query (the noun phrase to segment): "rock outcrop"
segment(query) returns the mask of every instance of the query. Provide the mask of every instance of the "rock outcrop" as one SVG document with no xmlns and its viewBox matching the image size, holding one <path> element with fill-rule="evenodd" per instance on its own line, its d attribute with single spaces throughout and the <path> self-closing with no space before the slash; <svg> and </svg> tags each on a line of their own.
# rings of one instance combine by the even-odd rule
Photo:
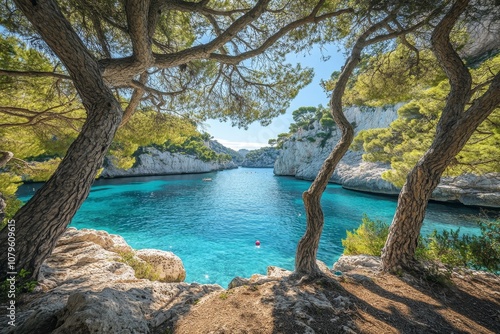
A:
<svg viewBox="0 0 500 334">
<path fill-rule="evenodd" d="M 341 134 L 339 129 L 333 129 L 329 137 L 325 137 L 326 130 L 316 121 L 311 129 L 298 131 L 284 144 L 274 166 L 274 174 L 279 175 L 285 175 L 294 176 L 301 179 L 311 180 L 315 178 L 323 162 L 339 139 Z M 466 205 L 473 205 L 489 207 L 500 207 L 500 174 L 488 174 L 483 176 L 465 175 L 453 178 L 443 178 L 440 184 L 433 194 L 432 199 L 439 201 L 460 202 Z M 395 195 L 399 194 L 399 189 L 390 183 L 382 179 L 381 174 L 390 168 L 389 164 L 366 162 L 362 160 L 362 152 L 356 152 L 349 150 L 339 163 L 332 177 L 331 182 L 340 184 L 347 189 L 382 194 Z M 394 106 L 374 108 L 364 107 L 352 107 L 345 110 L 346 118 L 354 125 L 355 135 L 361 130 L 386 127 L 397 118 L 397 111 L 402 104 L 398 104 Z"/>
<path fill-rule="evenodd" d="M 158 276 L 158 281 L 167 282 L 180 282 L 184 281 L 186 274 L 185 270 L 182 263 L 181 259 L 171 252 L 168 252 L 155 249 L 142 249 L 136 251 L 135 254 L 136 256 L 152 266 L 153 270 Z"/>
<path fill-rule="evenodd" d="M 381 267 L 381 261 L 380 257 L 368 255 L 358 255 L 350 256 L 342 255 L 333 266 L 333 270 L 341 273 L 348 272 L 357 268 L 363 268 L 368 269 L 375 272 L 379 271 Z"/>
<path fill-rule="evenodd" d="M 285 143 L 275 163 L 274 170 L 275 175 L 285 175 L 294 176 L 301 179 L 311 180 L 315 178 L 322 164 L 340 138 L 341 134 L 339 129 L 334 128 L 328 138 L 323 135 L 328 131 L 320 126 L 319 122 L 315 122 L 310 130 L 300 130 Z M 348 188 L 363 191 L 391 194 L 397 194 L 398 190 L 390 183 L 380 178 L 381 173 L 388 169 L 387 165 L 362 161 L 362 152 L 355 152 L 349 150 L 339 163 L 330 181 L 341 184 Z M 345 114 L 347 118 L 354 126 L 356 135 L 361 130 L 386 127 L 397 118 L 397 110 L 401 104 L 392 107 L 380 108 L 352 107 L 346 110 Z"/>
<path fill-rule="evenodd" d="M 101 174 L 101 177 L 108 178 L 134 176 L 165 175 L 173 174 L 204 173 L 224 169 L 237 168 L 237 166 L 233 161 L 225 162 L 210 161 L 206 162 L 201 160 L 194 156 L 178 153 L 164 152 L 152 147 L 143 148 L 144 152 L 136 157 L 136 162 L 132 168 L 126 170 L 118 168 L 113 164 L 111 158 L 107 158 L 107 162 L 104 169 Z"/>
<path fill-rule="evenodd" d="M 219 285 L 205 285 L 181 283 L 168 283 L 136 278 L 133 267 L 119 261 L 123 253 L 134 252 L 121 237 L 94 230 L 78 230 L 69 228 L 58 242 L 53 253 L 42 266 L 38 286 L 35 291 L 25 297 L 24 305 L 16 310 L 16 327 L 0 326 L 0 333 L 147 333 L 160 331 L 177 319 L 182 312 L 189 310 L 193 302 L 214 291 L 223 290 Z M 186 275 L 180 260 L 167 252 L 145 250 L 134 253 L 142 259 L 152 263 L 153 267 L 158 267 L 160 260 L 164 258 L 171 262 L 162 267 L 165 275 L 178 279 Z M 170 267 L 173 272 L 167 272 Z"/>
</svg>

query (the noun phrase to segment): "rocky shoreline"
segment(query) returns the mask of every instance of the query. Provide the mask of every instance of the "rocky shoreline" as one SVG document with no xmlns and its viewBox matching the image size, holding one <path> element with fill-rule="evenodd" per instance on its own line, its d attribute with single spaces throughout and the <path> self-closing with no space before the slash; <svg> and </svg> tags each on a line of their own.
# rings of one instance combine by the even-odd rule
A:
<svg viewBox="0 0 500 334">
<path fill-rule="evenodd" d="M 326 132 L 317 121 L 310 130 L 302 130 L 294 134 L 283 146 L 274 166 L 274 174 L 279 175 L 293 176 L 300 179 L 313 180 L 316 176 L 322 164 L 340 137 L 340 130 L 333 128 L 330 137 L 322 145 L 319 134 Z M 500 208 L 500 173 L 491 173 L 479 176 L 468 174 L 452 178 L 448 177 L 442 178 L 441 182 L 433 193 L 431 200 L 444 202 L 461 203 L 465 205 L 495 208 Z M 382 179 L 381 174 L 391 168 L 388 164 L 362 161 L 362 152 L 349 150 L 339 163 L 330 181 L 339 184 L 348 189 L 378 194 L 392 195 L 397 196 L 400 190 L 389 182 Z M 345 110 L 346 117 L 354 126 L 356 135 L 361 130 L 386 127 L 397 118 L 397 111 L 402 104 L 393 106 L 373 108 L 363 107 L 352 107 Z"/>
<path fill-rule="evenodd" d="M 42 266 L 37 287 L 34 292 L 23 295 L 24 300 L 18 300 L 18 304 L 23 304 L 16 311 L 16 327 L 0 326 L 0 333 L 148 333 L 176 319 L 178 315 L 190 307 L 194 301 L 214 291 L 223 291 L 219 285 L 188 284 L 181 282 L 185 277 L 185 271 L 181 260 L 172 253 L 156 250 L 146 250 L 134 251 L 121 236 L 109 234 L 103 231 L 68 228 L 57 244 L 52 254 Z M 124 253 L 132 253 L 138 262 L 142 261 L 152 265 L 153 269 L 159 276 L 157 281 L 136 278 L 136 271 L 122 260 Z"/>
<path fill-rule="evenodd" d="M 500 279 L 495 275 L 473 271 L 452 272 L 454 283 L 467 288 L 467 293 L 460 294 L 460 289 L 450 290 L 439 286 L 431 295 L 440 296 L 447 291 L 445 300 L 429 299 L 423 304 L 421 300 L 433 289 L 419 277 L 386 275 L 380 272 L 380 258 L 372 256 L 342 256 L 331 269 L 323 263 L 317 263 L 326 276 L 323 280 L 313 283 L 298 281 L 290 276 L 292 272 L 275 267 L 268 267 L 267 275 L 254 275 L 249 278 L 236 277 L 227 290 L 216 284 L 183 283 L 185 272 L 181 260 L 172 253 L 156 250 L 133 250 L 120 236 L 101 231 L 69 228 L 58 242 L 52 254 L 43 265 L 37 286 L 33 292 L 24 294 L 16 299 L 16 312 L 15 327 L 4 325 L 8 317 L 2 317 L 0 333 L 74 334 L 83 333 L 129 334 L 136 333 L 186 333 L 353 333 L 357 332 L 380 333 L 380 325 L 386 330 L 403 326 L 409 332 L 446 332 L 450 332 L 449 320 L 458 319 L 453 307 L 465 307 L 463 299 L 469 297 L 471 293 L 482 293 L 477 298 L 486 298 L 498 290 Z M 459 328 L 477 332 L 485 328 L 497 329 L 500 315 L 492 311 L 497 302 L 475 299 L 473 308 L 479 308 L 471 319 L 460 317 Z M 138 270 L 123 261 L 123 254 L 131 254 L 138 261 L 150 264 L 158 275 L 156 280 L 137 278 Z M 389 302 L 390 313 L 372 313 L 372 318 L 367 320 L 362 305 L 382 305 Z M 384 286 L 390 297 L 372 293 L 374 288 Z M 420 313 L 399 318 L 399 313 L 409 308 Z M 438 316 L 431 318 L 437 304 L 440 311 Z M 421 284 L 426 294 L 418 294 Z M 398 300 L 393 297 L 402 294 Z M 420 321 L 412 321 L 414 316 Z"/>
<path fill-rule="evenodd" d="M 248 152 L 245 157 L 237 161 L 221 162 L 213 161 L 205 162 L 194 156 L 180 153 L 163 152 L 153 147 L 142 148 L 142 153 L 137 156 L 135 165 L 127 170 L 116 167 L 112 161 L 112 157 L 108 157 L 101 175 L 102 178 L 204 173 L 241 167 L 262 168 L 274 168 L 275 175 L 292 176 L 300 179 L 314 180 L 322 164 L 340 137 L 340 131 L 335 128 L 329 130 L 323 127 L 316 121 L 309 130 L 301 129 L 286 141 L 281 150 L 269 147 Z M 491 208 L 500 208 L 500 173 L 491 173 L 479 176 L 467 174 L 456 177 L 443 177 L 430 200 Z M 382 173 L 390 169 L 389 164 L 362 161 L 362 152 L 349 150 L 339 163 L 330 181 L 347 189 L 370 193 L 397 196 L 401 190 L 381 177 Z M 386 127 L 397 118 L 397 111 L 403 104 L 376 108 L 364 107 L 351 107 L 345 110 L 346 117 L 354 126 L 356 135 L 361 130 Z M 215 142 L 211 142 L 217 152 L 231 151 L 233 155 L 238 154 Z"/>
<path fill-rule="evenodd" d="M 121 236 L 97 230 L 68 228 L 58 242 L 52 254 L 45 262 L 41 269 L 37 286 L 34 291 L 23 295 L 16 310 L 16 327 L 1 326 L 0 333 L 117 333 L 163 333 L 189 311 L 191 307 L 203 298 L 228 291 L 215 284 L 184 283 L 185 272 L 181 259 L 172 253 L 158 250 L 133 250 Z M 250 279 L 235 277 L 227 289 L 257 285 L 278 281 L 289 276 L 292 272 L 276 267 L 269 267 L 267 275 L 253 275 Z M 128 264 L 123 262 L 123 254 L 133 254 L 137 261 L 150 264 L 158 275 L 154 280 L 137 278 L 138 271 Z M 330 269 L 324 263 L 319 262 L 320 267 L 327 273 Z M 296 307 L 298 313 L 305 301 Z"/>
</svg>

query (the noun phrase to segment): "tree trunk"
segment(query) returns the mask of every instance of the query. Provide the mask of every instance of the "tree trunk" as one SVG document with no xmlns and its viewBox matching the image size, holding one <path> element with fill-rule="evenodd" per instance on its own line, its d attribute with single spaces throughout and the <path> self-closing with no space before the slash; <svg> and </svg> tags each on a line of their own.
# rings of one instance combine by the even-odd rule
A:
<svg viewBox="0 0 500 334">
<path fill-rule="evenodd" d="M 415 252 L 428 201 L 433 191 L 439 183 L 442 174 L 452 159 L 462 148 L 456 139 L 442 133 L 434 141 L 433 148 L 430 149 L 408 175 L 406 182 L 401 191 L 399 196 L 397 209 L 390 228 L 388 238 L 382 254 L 383 266 L 385 270 L 393 271 L 402 268 L 407 268 L 411 266 Z M 449 142 L 452 146 L 446 146 Z"/>
<path fill-rule="evenodd" d="M 317 251 L 324 223 L 324 217 L 320 201 L 323 193 L 338 163 L 347 151 L 353 140 L 354 136 L 354 131 L 352 126 L 344 116 L 342 108 L 342 98 L 349 78 L 359 62 L 363 48 L 368 45 L 367 40 L 369 36 L 380 28 L 384 26 L 391 17 L 391 14 L 387 18 L 378 23 L 373 25 L 362 34 L 358 38 L 351 51 L 351 54 L 346 63 L 339 77 L 332 94 L 330 101 L 330 109 L 332 116 L 342 133 L 341 138 L 323 164 L 315 179 L 308 190 L 304 192 L 302 196 L 306 212 L 306 230 L 304 235 L 299 242 L 296 253 L 295 266 L 295 274 L 299 275 L 306 275 L 312 278 L 323 275 L 322 274 L 316 262 Z"/>
<path fill-rule="evenodd" d="M 296 253 L 295 268 L 295 272 L 300 275 L 306 275 L 312 278 L 320 276 L 322 274 L 316 262 L 318 247 L 324 224 L 324 217 L 320 201 L 323 193 L 334 171 L 337 164 L 347 151 L 354 137 L 354 132 L 352 127 L 347 120 L 340 109 L 340 114 L 335 118 L 343 118 L 342 122 L 336 122 L 342 130 L 342 137 L 322 166 L 320 171 L 308 190 L 304 192 L 302 196 L 306 212 L 306 230 L 304 235 L 299 242 Z"/>
<path fill-rule="evenodd" d="M 87 50 L 69 23 L 62 14 L 54 1 L 17 0 L 16 3 L 50 47 L 63 63 L 70 74 L 87 112 L 87 118 L 79 135 L 72 144 L 63 160 L 53 175 L 25 206 L 23 206 L 15 216 L 15 268 L 8 266 L 6 247 L 7 233 L 6 229 L 0 232 L 0 239 L 3 246 L 0 264 L 2 272 L 0 279 L 4 279 L 7 267 L 12 272 L 18 272 L 22 269 L 28 270 L 33 278 L 37 277 L 42 263 L 51 253 L 57 240 L 70 222 L 76 212 L 88 195 L 92 183 L 121 121 L 122 113 L 120 106 L 109 89 L 104 83 L 97 63 Z"/>
<path fill-rule="evenodd" d="M 431 40 L 434 52 L 449 79 L 451 88 L 444 108 L 436 130 L 436 136 L 430 148 L 409 174 L 399 196 L 397 209 L 390 228 L 388 237 L 382 253 L 382 266 L 385 271 L 394 271 L 404 268 L 410 268 L 414 259 L 415 252 L 428 201 L 433 191 L 437 186 L 442 174 L 456 154 L 460 152 L 477 127 L 487 118 L 500 103 L 500 73 L 496 74 L 487 91 L 473 102 L 466 112 L 465 109 L 471 95 L 471 86 L 472 80 L 469 72 L 452 46 L 449 39 L 449 35 L 455 23 L 467 6 L 469 1 L 465 0 L 457 0 L 435 29 Z"/>
</svg>

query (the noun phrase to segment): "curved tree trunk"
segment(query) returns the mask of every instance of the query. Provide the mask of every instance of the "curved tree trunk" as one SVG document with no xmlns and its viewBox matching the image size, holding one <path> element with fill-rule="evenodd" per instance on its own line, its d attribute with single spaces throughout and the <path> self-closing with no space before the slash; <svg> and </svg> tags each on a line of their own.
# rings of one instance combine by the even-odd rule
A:
<svg viewBox="0 0 500 334">
<path fill-rule="evenodd" d="M 466 112 L 466 104 L 470 101 L 472 80 L 469 72 L 452 46 L 449 39 L 449 34 L 455 23 L 468 5 L 469 0 L 458 0 L 437 26 L 433 33 L 432 40 L 433 50 L 438 60 L 449 78 L 451 89 L 436 130 L 436 136 L 430 148 L 409 174 L 399 196 L 397 209 L 390 228 L 388 237 L 382 253 L 382 265 L 384 270 L 391 271 L 411 267 L 415 252 L 428 201 L 433 191 L 437 186 L 444 171 L 452 160 L 461 150 L 476 129 L 500 103 L 500 73 L 496 74 L 487 91 L 473 102 Z"/>
<path fill-rule="evenodd" d="M 0 264 L 2 272 L 1 279 L 5 278 L 5 271 L 8 267 L 12 272 L 18 272 L 22 269 L 28 270 L 33 278 L 37 277 L 41 264 L 51 253 L 57 240 L 61 235 L 88 194 L 92 183 L 121 121 L 122 113 L 120 106 L 103 80 L 97 63 L 87 50 L 60 11 L 54 1 L 48 0 L 43 1 L 17 0 L 16 3 L 65 66 L 72 78 L 87 112 L 87 118 L 79 135 L 69 148 L 65 157 L 54 174 L 33 197 L 14 217 L 16 238 L 15 247 L 16 264 L 14 269 L 8 265 L 6 247 L 2 246 L 2 254 Z M 0 234 L 1 245 L 6 245 L 7 232 L 5 228 Z"/>
<path fill-rule="evenodd" d="M 342 108 L 342 98 L 349 78 L 361 59 L 361 53 L 364 47 L 370 44 L 367 40 L 370 35 L 385 25 L 392 17 L 390 14 L 387 18 L 367 29 L 357 40 L 334 88 L 330 101 L 330 109 L 332 116 L 342 133 L 341 138 L 337 144 L 324 162 L 318 174 L 308 190 L 304 192 L 302 196 L 306 212 L 306 230 L 304 235 L 299 242 L 296 253 L 295 266 L 295 273 L 299 275 L 306 275 L 312 278 L 323 275 L 322 274 L 316 262 L 317 252 L 324 223 L 324 217 L 320 201 L 323 193 L 338 163 L 347 151 L 353 140 L 354 136 L 354 131 L 352 126 L 344 116 Z"/>
</svg>

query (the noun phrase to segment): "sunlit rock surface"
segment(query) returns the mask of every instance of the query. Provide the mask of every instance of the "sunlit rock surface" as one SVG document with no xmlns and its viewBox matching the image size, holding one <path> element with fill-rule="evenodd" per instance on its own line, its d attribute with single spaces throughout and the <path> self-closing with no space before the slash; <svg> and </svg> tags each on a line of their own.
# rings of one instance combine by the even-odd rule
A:
<svg viewBox="0 0 500 334">
<path fill-rule="evenodd" d="M 111 235 L 103 231 L 87 230 L 78 230 L 70 228 L 58 242 L 53 253 L 43 265 L 39 279 L 39 285 L 34 293 L 25 296 L 26 300 L 23 306 L 16 310 L 16 327 L 0 327 L 0 333 L 150 333 L 173 321 L 184 311 L 190 308 L 194 302 L 210 292 L 222 290 L 221 286 L 180 283 L 168 283 L 135 278 L 134 270 L 130 266 L 119 261 L 123 253 L 134 252 L 120 236 Z M 172 268 L 177 279 L 185 277 L 184 267 L 181 274 L 174 272 L 183 265 L 179 258 L 166 252 L 146 250 L 134 253 L 157 267 L 162 258 L 169 258 L 170 263 L 162 267 L 168 277 L 167 269 Z"/>
<path fill-rule="evenodd" d="M 126 170 L 116 167 L 112 162 L 112 158 L 108 157 L 104 169 L 100 177 L 107 178 L 135 176 L 162 175 L 196 173 L 203 173 L 220 170 L 234 168 L 238 167 L 233 161 L 220 163 L 216 161 L 205 162 L 194 156 L 179 153 L 163 152 L 153 147 L 144 148 L 144 153 L 140 154 L 136 157 L 136 162 L 132 168 Z"/>
<path fill-rule="evenodd" d="M 180 282 L 184 281 L 186 274 L 185 270 L 182 263 L 181 259 L 173 253 L 154 249 L 142 249 L 135 252 L 136 256 L 143 260 L 148 264 L 152 265 L 154 272 L 159 276 L 158 281 L 167 282 Z"/>
</svg>

